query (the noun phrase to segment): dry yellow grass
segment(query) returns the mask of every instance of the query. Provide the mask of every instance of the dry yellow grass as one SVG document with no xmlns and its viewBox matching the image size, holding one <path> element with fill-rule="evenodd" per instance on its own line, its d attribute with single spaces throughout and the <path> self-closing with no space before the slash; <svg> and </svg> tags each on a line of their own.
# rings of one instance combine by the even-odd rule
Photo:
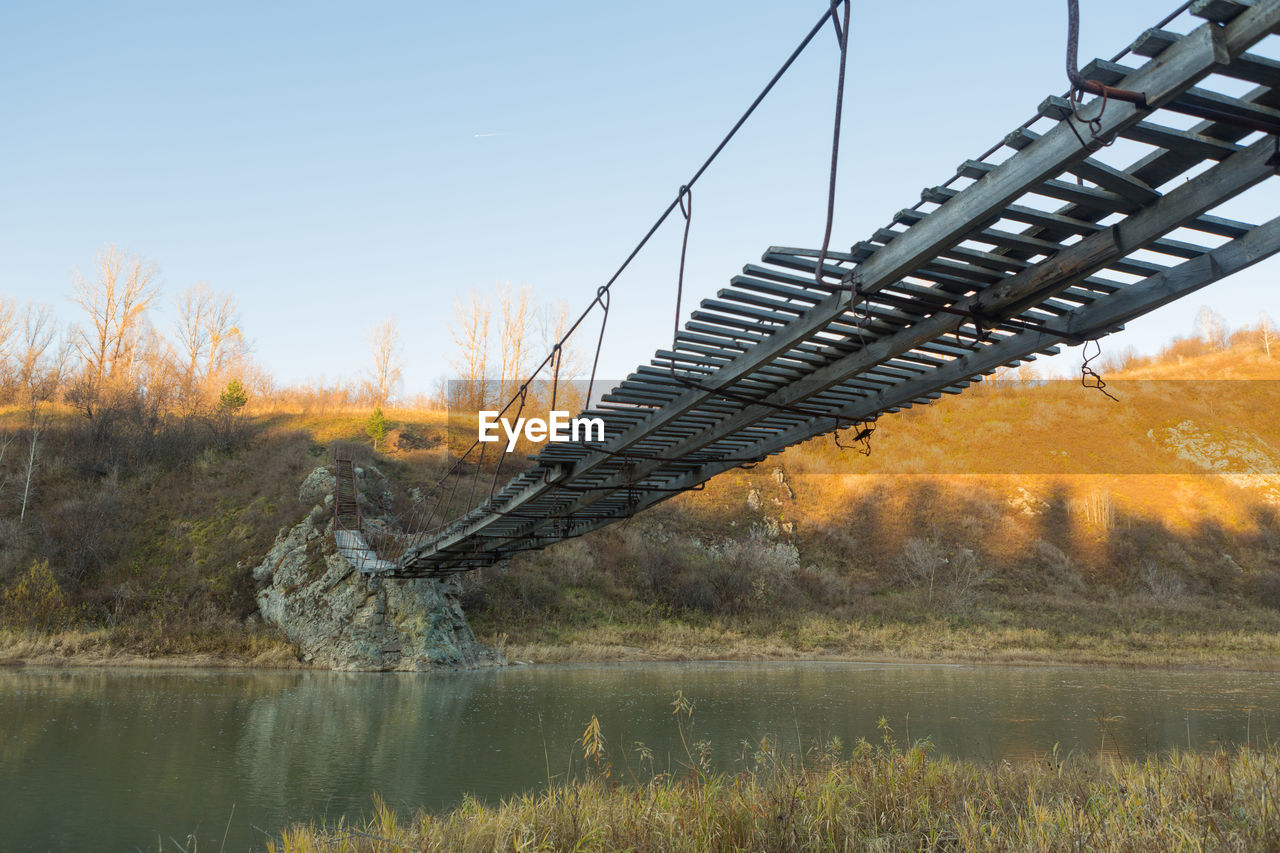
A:
<svg viewBox="0 0 1280 853">
<path fill-rule="evenodd" d="M 278 637 L 267 635 L 227 643 L 221 647 L 210 645 L 204 648 L 195 647 L 166 654 L 142 651 L 138 645 L 126 642 L 109 630 L 88 628 L 49 632 L 0 629 L 0 665 L 103 667 L 163 667 L 200 668 L 211 667 L 262 668 L 302 668 L 296 648 Z"/>
<path fill-rule="evenodd" d="M 691 755 L 688 773 L 617 786 L 599 773 L 579 783 L 521 795 L 490 807 L 469 799 L 449 813 L 400 818 L 382 802 L 364 823 L 292 827 L 268 847 L 273 853 L 514 850 L 566 851 L 857 850 L 896 851 L 1127 851 L 1150 850 L 1223 851 L 1280 849 L 1280 812 L 1275 803 L 1280 754 L 1272 748 L 1207 754 L 1175 753 L 1142 761 L 1090 756 L 985 764 L 932 756 L 927 746 L 897 747 L 886 730 L 881 746 L 859 741 L 849 755 L 840 744 L 829 744 L 796 761 L 780 757 L 767 742 L 760 744 L 751 767 L 733 776 L 705 772 Z"/>
<path fill-rule="evenodd" d="M 802 613 L 793 620 L 747 620 L 738 626 L 694 624 L 676 617 L 649 623 L 595 623 L 574 627 L 554 626 L 552 639 L 538 639 L 547 631 L 530 630 L 514 641 L 505 634 L 480 637 L 501 647 L 511 661 L 538 663 L 679 660 L 808 660 L 907 661 L 1000 664 L 1056 664 L 1173 667 L 1190 666 L 1274 671 L 1280 668 L 1280 632 L 1268 613 L 1259 612 L 1260 623 L 1236 628 L 1149 624 L 1138 627 L 1126 623 L 1120 605 L 1086 625 L 1053 630 L 1033 625 L 1034 615 L 1011 613 L 980 613 L 961 619 L 931 617 L 874 623 L 857 618 L 845 619 Z M 1000 624 L 1006 619 L 1015 619 L 1020 624 Z"/>
</svg>

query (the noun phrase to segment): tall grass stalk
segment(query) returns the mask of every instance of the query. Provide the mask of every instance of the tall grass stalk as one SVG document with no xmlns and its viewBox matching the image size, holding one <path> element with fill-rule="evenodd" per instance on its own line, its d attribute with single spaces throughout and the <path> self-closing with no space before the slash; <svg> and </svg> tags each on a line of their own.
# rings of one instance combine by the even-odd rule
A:
<svg viewBox="0 0 1280 853">
<path fill-rule="evenodd" d="M 451 812 L 400 818 L 380 802 L 363 825 L 291 826 L 272 847 L 272 851 L 543 850 L 604 851 L 629 850 L 876 850 L 880 851 L 963 850 L 1019 851 L 1096 850 L 1280 850 L 1280 812 L 1275 803 L 1280 776 L 1280 750 L 1250 748 L 1209 753 L 1175 752 L 1139 760 L 1079 754 L 1063 760 L 1056 752 L 1039 761 L 978 763 L 933 755 L 927 743 L 899 747 L 885 725 L 880 745 L 861 740 L 848 751 L 836 743 L 813 749 L 803 762 L 764 744 L 740 773 L 659 774 L 642 783 L 618 787 L 599 774 L 489 806 L 468 798 Z"/>
</svg>

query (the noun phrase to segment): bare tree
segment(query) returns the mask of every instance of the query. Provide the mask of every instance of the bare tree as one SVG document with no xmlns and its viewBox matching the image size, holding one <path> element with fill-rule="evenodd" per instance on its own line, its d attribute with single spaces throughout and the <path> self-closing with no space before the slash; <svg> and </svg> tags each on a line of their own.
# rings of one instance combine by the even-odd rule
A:
<svg viewBox="0 0 1280 853">
<path fill-rule="evenodd" d="M 555 355 L 547 373 L 556 384 L 556 407 L 563 410 L 578 410 L 585 404 L 571 383 L 583 373 L 585 363 L 580 350 L 569 341 L 564 344 L 559 351 L 553 354 L 554 349 L 568 331 L 571 321 L 567 302 L 561 300 L 542 306 L 538 316 L 541 352 Z M 550 408 L 551 399 L 545 401 Z"/>
<path fill-rule="evenodd" d="M 4 391 L 12 379 L 12 360 L 16 338 L 17 325 L 16 320 L 16 301 L 11 297 L 0 295 L 0 392 Z"/>
<path fill-rule="evenodd" d="M 531 301 L 531 295 L 528 286 L 523 286 L 513 291 L 509 283 L 499 290 L 499 298 L 501 313 L 501 324 L 499 345 L 500 379 L 497 402 L 502 405 L 515 394 L 520 386 L 528 377 L 534 342 L 530 333 L 535 314 Z"/>
<path fill-rule="evenodd" d="M 204 282 L 184 290 L 177 299 L 178 321 L 176 336 L 177 357 L 180 361 L 182 376 L 182 397 L 189 406 L 196 403 L 209 351 L 209 341 L 207 316 L 211 308 L 212 293 Z"/>
<path fill-rule="evenodd" d="M 60 347 L 53 348 L 57 332 L 56 322 L 48 305 L 27 304 L 23 319 L 21 340 L 16 359 L 19 392 L 28 415 L 29 447 L 23 474 L 24 482 L 19 521 L 23 523 L 30 498 L 33 479 L 39 463 L 38 450 L 39 441 L 48 421 L 48 415 L 42 411 L 43 404 L 53 399 L 62 383 L 70 357 L 71 343 L 65 336 Z"/>
<path fill-rule="evenodd" d="M 110 246 L 98 255 L 96 262 L 96 279 L 91 283 L 77 272 L 73 279 L 73 301 L 88 314 L 88 326 L 78 330 L 76 345 L 90 375 L 96 384 L 123 376 L 133 367 L 133 359 L 145 325 L 147 311 L 160 292 L 156 267 L 122 251 L 118 247 Z"/>
<path fill-rule="evenodd" d="M 374 327 L 369 333 L 368 338 L 373 358 L 373 369 L 368 383 L 375 407 L 384 406 L 393 394 L 402 376 L 404 363 L 397 324 L 395 318 L 388 318 Z"/>
<path fill-rule="evenodd" d="M 205 282 L 183 291 L 177 300 L 178 316 L 176 358 L 180 375 L 181 398 L 190 408 L 210 403 L 228 375 L 240 372 L 247 349 L 237 325 L 237 308 L 230 294 L 213 292 Z"/>
<path fill-rule="evenodd" d="M 222 379 L 230 372 L 239 372 L 248 353 L 248 346 L 241 333 L 238 323 L 238 310 L 230 294 L 212 294 L 206 314 L 205 328 L 209 347 L 205 381 L 216 387 L 223 385 Z"/>
<path fill-rule="evenodd" d="M 15 354 L 16 369 L 15 374 L 23 405 L 30 407 L 53 399 L 56 395 L 63 378 L 70 355 L 70 343 L 65 337 L 61 347 L 51 349 L 57 337 L 57 323 L 48 305 L 28 303 L 23 316 L 22 333 Z"/>
<path fill-rule="evenodd" d="M 3 465 L 3 461 L 8 449 L 17 437 L 11 433 L 7 432 L 0 432 L 0 494 L 3 494 L 5 488 L 8 482 L 8 476 Z"/>
<path fill-rule="evenodd" d="M 1270 345 L 1271 341 L 1276 335 L 1276 329 L 1273 321 L 1267 313 L 1263 310 L 1260 317 L 1260 327 L 1265 353 L 1269 359 L 1271 356 Z"/>
<path fill-rule="evenodd" d="M 489 298 L 473 290 L 470 294 L 467 302 L 455 301 L 452 335 L 457 348 L 457 354 L 451 363 L 458 375 L 459 385 L 449 404 L 465 409 L 484 409 L 488 395 L 484 386 L 488 364 L 488 340 L 491 306 Z"/>
<path fill-rule="evenodd" d="M 1225 349 L 1228 341 L 1228 327 L 1225 318 L 1215 310 L 1206 305 L 1200 308 L 1196 316 L 1195 323 L 1196 334 L 1216 349 Z"/>
<path fill-rule="evenodd" d="M 457 300 L 451 330 L 458 351 L 451 363 L 459 379 L 445 393 L 436 394 L 442 401 L 454 408 L 475 410 L 504 405 L 514 396 L 544 355 L 549 355 L 568 330 L 571 320 L 566 303 L 538 304 L 527 285 L 516 288 L 506 284 L 497 289 L 499 317 L 498 328 L 499 341 L 495 358 L 489 347 L 489 328 L 494 309 L 490 296 L 472 291 L 466 302 Z M 570 409 L 581 405 L 569 383 L 582 373 L 584 361 L 577 348 L 567 344 L 557 353 L 559 371 L 556 375 L 554 363 L 540 372 L 527 404 L 537 409 L 550 402 L 549 391 L 553 376 L 558 375 L 557 408 Z M 487 383 L 489 369 L 497 367 L 497 382 Z"/>
<path fill-rule="evenodd" d="M 167 413 L 175 409 L 182 398 L 183 389 L 182 372 L 177 356 L 172 347 L 157 330 L 148 325 L 140 333 L 133 346 L 128 376 L 136 393 L 135 410 L 146 415 L 152 422 L 157 422 Z"/>
<path fill-rule="evenodd" d="M 38 442 L 46 424 L 46 417 L 38 416 L 34 409 L 30 426 L 29 450 L 23 474 L 24 482 L 19 519 L 20 524 L 25 521 L 25 513 L 30 498 L 32 481 L 38 464 L 37 449 Z"/>
</svg>

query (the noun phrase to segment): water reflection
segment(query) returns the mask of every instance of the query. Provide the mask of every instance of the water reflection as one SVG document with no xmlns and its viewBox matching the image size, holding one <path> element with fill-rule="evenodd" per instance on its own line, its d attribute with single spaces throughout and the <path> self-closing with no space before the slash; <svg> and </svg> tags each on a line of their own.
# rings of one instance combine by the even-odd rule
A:
<svg viewBox="0 0 1280 853">
<path fill-rule="evenodd" d="M 677 689 L 695 701 L 695 738 L 711 740 L 716 764 L 728 770 L 764 735 L 790 751 L 832 738 L 879 740 L 878 719 L 884 717 L 900 741 L 927 737 L 941 753 L 987 759 L 1040 757 L 1055 749 L 1134 755 L 1176 746 L 1228 745 L 1268 737 L 1280 705 L 1278 674 L 800 663 L 796 664 L 694 664 L 521 668 L 465 674 L 209 673 L 134 671 L 21 671 L 0 673 L 0 850 L 152 849 L 195 832 L 204 849 L 218 849 L 230 817 L 227 850 L 250 849 L 286 821 L 367 813 L 375 790 L 400 809 L 448 807 L 467 793 L 493 800 L 564 775 L 576 752 L 574 744 L 592 714 L 598 715 L 618 768 L 636 762 L 634 746 L 642 742 L 652 749 L 659 770 L 676 762 L 681 752 L 670 700 Z"/>
</svg>

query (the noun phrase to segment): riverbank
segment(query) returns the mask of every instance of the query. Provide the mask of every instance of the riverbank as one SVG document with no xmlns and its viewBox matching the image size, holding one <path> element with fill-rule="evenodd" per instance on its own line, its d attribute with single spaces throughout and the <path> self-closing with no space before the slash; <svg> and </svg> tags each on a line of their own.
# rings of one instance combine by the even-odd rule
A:
<svg viewBox="0 0 1280 853">
<path fill-rule="evenodd" d="M 272 634 L 225 634 L 199 637 L 170 637 L 161 642 L 142 642 L 109 629 L 73 629 L 52 632 L 0 629 L 0 668 L 29 666 L 48 667 L 74 666 L 79 667 L 293 669 L 306 668 L 291 645 Z"/>
<path fill-rule="evenodd" d="M 500 627 L 482 619 L 473 622 L 481 641 L 499 647 L 509 659 L 537 663 L 720 659 L 733 660 L 786 660 L 809 659 L 914 662 L 1098 665 L 1157 667 L 1207 667 L 1273 671 L 1280 668 L 1280 614 L 1270 608 L 1202 601 L 1178 604 L 1136 595 L 1089 601 L 1030 595 L 998 598 L 962 613 L 936 613 L 921 609 L 905 597 L 880 597 L 863 614 L 834 616 L 811 611 L 746 614 L 733 619 L 693 614 L 665 615 L 641 607 L 605 608 L 558 619 L 509 621 Z"/>
<path fill-rule="evenodd" d="M 966 636 L 934 635 L 928 631 L 905 637 L 893 626 L 851 633 L 850 639 L 836 648 L 798 649 L 779 638 L 733 636 L 733 632 L 702 631 L 681 625 L 655 639 L 653 647 L 613 643 L 609 632 L 586 631 L 562 644 L 506 644 L 501 647 L 512 662 L 529 664 L 712 661 L 856 661 L 861 662 L 1092 666 L 1113 666 L 1147 668 L 1213 668 L 1255 671 L 1280 671 L 1280 635 L 1238 635 L 1209 639 L 1210 645 L 1189 645 L 1183 639 L 1161 633 L 1140 638 L 1118 634 L 1068 648 L 1019 645 L 1017 634 L 1010 637 L 987 632 Z M 892 643 L 899 639 L 905 641 L 898 647 Z"/>
<path fill-rule="evenodd" d="M 1018 607 L 1008 603 L 956 616 L 905 610 L 891 616 L 883 611 L 849 619 L 815 614 L 759 614 L 733 620 L 710 617 L 660 615 L 636 608 L 597 612 L 590 618 L 510 621 L 499 627 L 484 619 L 476 628 L 479 641 L 502 652 L 510 662 L 531 664 L 719 660 L 758 661 L 829 660 L 1026 665 L 1089 665 L 1163 668 L 1198 667 L 1263 671 L 1280 670 L 1280 615 L 1271 609 L 1236 606 L 1182 608 L 1131 598 L 1067 607 L 1033 599 Z M 0 665 L 119 667 L 312 668 L 284 638 L 267 629 L 211 631 L 192 635 L 152 636 L 111 629 L 77 629 L 54 632 L 0 630 Z"/>
<path fill-rule="evenodd" d="M 883 744 L 856 743 L 851 753 L 832 743 L 797 760 L 781 756 L 765 741 L 754 755 L 752 767 L 732 776 L 705 772 L 692 754 L 685 772 L 618 784 L 608 764 L 596 764 L 587 778 L 575 784 L 518 796 L 491 807 L 469 799 L 451 812 L 401 817 L 382 803 L 364 825 L 294 826 L 268 848 L 275 853 L 339 850 L 366 853 L 407 849 L 463 851 L 509 849 L 570 850 L 832 850 L 837 849 L 1043 851 L 1086 848 L 1092 850 L 1273 850 L 1280 847 L 1280 812 L 1273 805 L 1280 752 L 1273 748 L 1207 753 L 1175 752 L 1141 761 L 1113 759 L 1104 755 L 1047 756 L 1039 761 L 970 762 L 934 756 L 926 746 L 897 747 L 886 728 Z"/>
</svg>

